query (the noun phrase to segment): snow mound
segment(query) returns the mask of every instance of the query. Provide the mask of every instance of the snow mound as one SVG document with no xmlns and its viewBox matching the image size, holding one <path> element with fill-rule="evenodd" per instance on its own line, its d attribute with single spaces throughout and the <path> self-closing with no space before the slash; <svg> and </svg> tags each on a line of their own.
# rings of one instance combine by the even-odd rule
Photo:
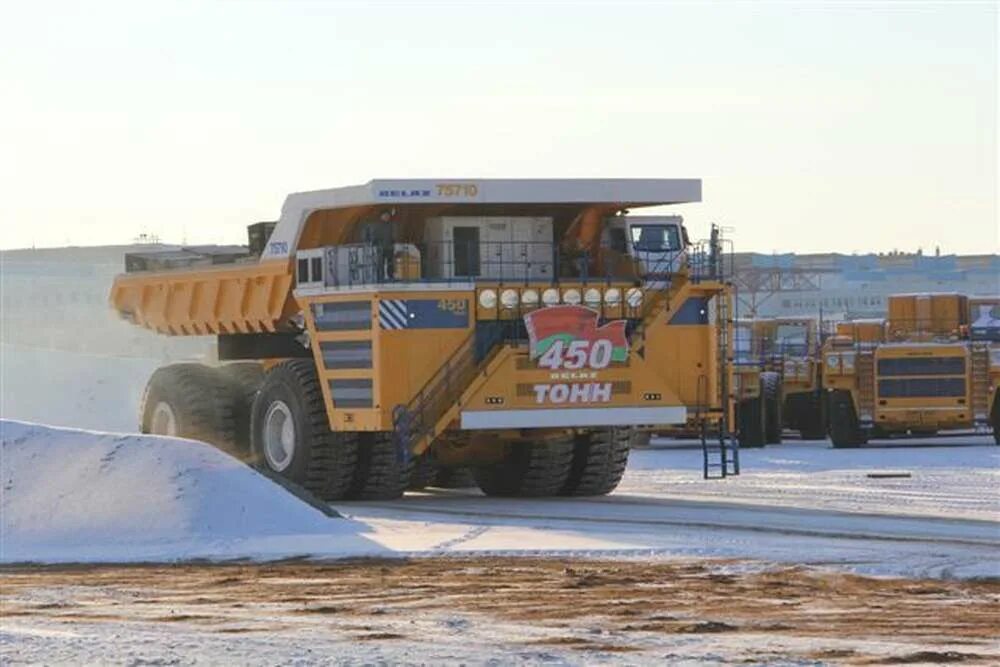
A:
<svg viewBox="0 0 1000 667">
<path fill-rule="evenodd" d="M 328 515 L 238 461 L 204 443 L 160 436 L 111 434 L 57 428 L 9 420 L 0 420 L 0 562 L 87 562 L 168 561 L 198 558 L 280 558 L 307 555 L 338 557 L 386 554 L 386 549 L 360 535 L 366 525 Z"/>
</svg>

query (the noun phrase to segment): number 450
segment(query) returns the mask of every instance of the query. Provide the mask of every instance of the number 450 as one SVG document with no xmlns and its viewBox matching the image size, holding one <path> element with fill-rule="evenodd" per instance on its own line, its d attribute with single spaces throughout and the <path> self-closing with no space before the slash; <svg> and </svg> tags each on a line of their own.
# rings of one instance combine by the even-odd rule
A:
<svg viewBox="0 0 1000 667">
<path fill-rule="evenodd" d="M 558 340 L 553 343 L 539 359 L 539 367 L 555 370 L 561 369 L 576 370 L 586 367 L 593 369 L 604 369 L 612 362 L 613 346 L 610 340 L 604 339 L 599 339 L 593 342 L 580 340 L 571 341 L 568 346 L 562 341 Z"/>
</svg>

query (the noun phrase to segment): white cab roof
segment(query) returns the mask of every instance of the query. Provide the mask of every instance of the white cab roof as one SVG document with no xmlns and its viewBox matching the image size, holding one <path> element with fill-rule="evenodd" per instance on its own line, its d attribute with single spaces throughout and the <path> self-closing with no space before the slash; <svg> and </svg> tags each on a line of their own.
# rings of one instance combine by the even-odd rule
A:
<svg viewBox="0 0 1000 667">
<path fill-rule="evenodd" d="M 375 179 L 366 184 L 291 194 L 285 200 L 279 220 L 261 259 L 285 259 L 295 250 L 302 228 L 313 211 L 375 205 L 445 204 L 620 204 L 622 208 L 697 202 L 701 202 L 701 179 Z"/>
</svg>

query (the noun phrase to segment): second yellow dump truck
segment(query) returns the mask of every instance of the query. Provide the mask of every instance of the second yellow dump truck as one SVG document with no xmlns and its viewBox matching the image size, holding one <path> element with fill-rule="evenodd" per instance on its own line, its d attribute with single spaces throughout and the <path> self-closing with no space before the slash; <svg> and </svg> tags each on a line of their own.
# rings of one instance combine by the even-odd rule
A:
<svg viewBox="0 0 1000 667">
<path fill-rule="evenodd" d="M 781 443 L 783 429 L 796 430 L 805 439 L 822 439 L 826 437 L 826 400 L 822 382 L 822 369 L 818 321 L 808 318 L 761 318 L 738 321 L 736 327 L 736 362 L 735 369 L 738 404 L 737 410 L 741 447 L 753 447 Z"/>
<path fill-rule="evenodd" d="M 177 364 L 156 370 L 145 392 L 141 418 L 142 431 L 201 438 L 237 453 L 327 499 L 398 497 L 428 466 L 441 470 L 468 467 L 485 494 L 511 496 L 590 495 L 613 491 L 624 471 L 635 426 L 699 423 L 719 444 L 706 454 L 706 470 L 732 474 L 737 464 L 729 446 L 731 302 L 720 239 L 692 245 L 679 216 L 637 216 L 638 208 L 700 201 L 701 181 L 680 179 L 458 180 L 385 180 L 288 196 L 277 224 L 251 227 L 251 256 L 219 265 L 210 261 L 164 270 L 153 256 L 115 280 L 110 300 L 121 316 L 166 335 L 215 336 L 221 365 Z"/>
<path fill-rule="evenodd" d="M 969 299 L 961 294 L 904 294 L 889 297 L 888 319 L 840 324 L 836 335 L 827 340 L 823 350 L 824 379 L 829 401 L 830 434 L 834 447 L 857 447 L 872 438 L 904 434 L 930 434 L 945 430 L 974 429 L 984 432 L 991 430 L 1000 445 L 1000 405 L 997 388 L 1000 382 L 1000 318 L 990 318 L 1000 304 L 1000 298 Z"/>
</svg>

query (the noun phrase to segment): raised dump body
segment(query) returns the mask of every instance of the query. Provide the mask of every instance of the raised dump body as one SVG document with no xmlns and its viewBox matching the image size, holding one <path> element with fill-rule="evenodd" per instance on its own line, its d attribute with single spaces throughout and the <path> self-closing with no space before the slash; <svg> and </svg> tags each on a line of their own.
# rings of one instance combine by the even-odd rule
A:
<svg viewBox="0 0 1000 667">
<path fill-rule="evenodd" d="M 889 318 L 883 328 L 859 323 L 838 327 L 838 334 L 827 341 L 824 350 L 824 383 L 828 391 L 831 436 L 835 447 L 853 447 L 867 442 L 869 438 L 908 434 L 929 434 L 944 430 L 991 430 L 1000 443 L 1000 403 L 997 399 L 997 387 L 1000 383 L 1000 355 L 991 347 L 988 323 L 984 322 L 977 335 L 971 335 L 969 302 L 964 295 L 947 294 L 896 295 L 889 299 Z M 991 310 L 991 300 L 982 301 L 985 310 Z"/>
<path fill-rule="evenodd" d="M 730 414 L 730 300 L 720 242 L 691 246 L 679 217 L 639 219 L 629 211 L 646 206 L 699 201 L 699 180 L 596 180 L 372 181 L 366 185 L 290 195 L 257 263 L 119 276 L 111 292 L 113 306 L 135 323 L 172 335 L 217 335 L 220 360 L 232 362 L 219 369 L 186 365 L 158 370 L 146 392 L 143 430 L 202 437 L 260 461 L 267 468 L 328 498 L 397 496 L 405 488 L 440 480 L 457 467 L 468 467 L 484 492 L 501 495 L 593 494 L 610 492 L 621 478 L 635 425 L 682 424 L 696 418 L 725 442 Z M 608 241 L 621 228 L 636 236 L 622 245 Z"/>
</svg>

